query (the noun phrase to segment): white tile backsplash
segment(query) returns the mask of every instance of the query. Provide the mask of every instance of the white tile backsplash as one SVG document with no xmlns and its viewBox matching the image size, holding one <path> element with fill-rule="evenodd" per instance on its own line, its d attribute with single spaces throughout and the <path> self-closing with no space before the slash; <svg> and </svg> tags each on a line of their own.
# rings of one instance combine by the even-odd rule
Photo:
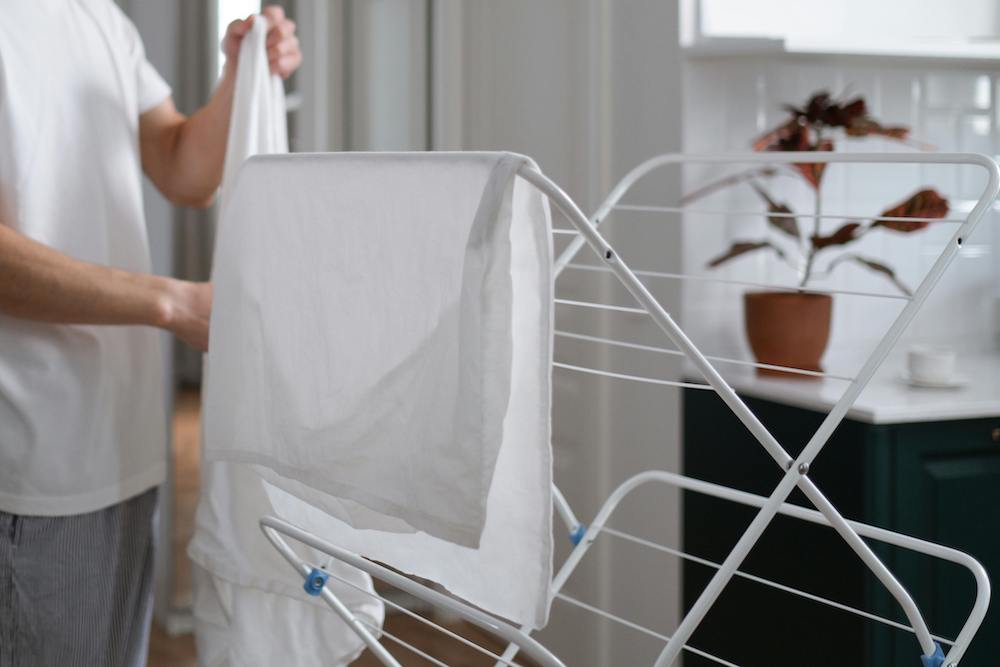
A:
<svg viewBox="0 0 1000 667">
<path fill-rule="evenodd" d="M 882 65 L 877 59 L 865 62 L 760 56 L 691 60 L 685 68 L 685 152 L 747 151 L 754 136 L 784 120 L 783 104 L 801 105 L 815 91 L 826 89 L 837 95 L 864 95 L 873 114 L 885 123 L 911 125 L 913 138 L 944 151 L 1000 153 L 1000 109 L 996 108 L 1000 83 L 996 73 L 960 67 L 929 70 L 918 65 Z M 970 239 L 905 336 L 906 341 L 950 342 L 977 349 L 994 347 L 998 341 L 1000 261 L 996 251 L 998 215 L 991 214 Z M 824 213 L 872 217 L 925 185 L 935 187 L 954 202 L 952 217 L 963 217 L 985 183 L 982 172 L 963 166 L 831 166 L 824 180 Z M 704 264 L 736 240 L 759 238 L 763 233 L 780 243 L 789 241 L 767 227 L 762 216 L 686 214 L 683 221 L 683 269 L 686 274 L 792 285 L 797 273 L 769 252 L 759 252 L 733 261 L 711 272 Z M 748 355 L 742 331 L 742 294 L 746 288 L 712 282 L 684 282 L 682 323 L 688 334 L 710 354 Z M 892 265 L 906 284 L 915 288 L 952 234 L 956 226 L 942 222 L 914 235 L 878 229 L 849 250 Z M 835 303 L 831 356 L 843 349 L 867 349 L 888 327 L 905 302 L 837 295 Z M 841 265 L 833 274 L 813 284 L 834 289 L 892 293 L 896 290 L 885 278 L 857 266 Z M 811 230 L 812 195 L 808 187 L 792 178 L 777 177 L 768 186 L 773 194 L 800 214 L 800 224 Z M 743 185 L 699 201 L 697 207 L 710 210 L 763 211 L 759 198 Z M 913 147 L 874 138 L 839 142 L 838 151 L 912 151 Z M 684 171 L 685 192 L 718 176 L 718 170 L 697 165 Z M 831 231 L 843 223 L 839 220 L 822 220 L 821 230 Z M 830 249 L 817 263 L 822 266 L 839 251 Z"/>
<path fill-rule="evenodd" d="M 971 71 L 952 71 L 927 72 L 925 76 L 926 86 L 926 107 L 930 109 L 974 109 L 989 110 L 991 103 L 991 76 L 987 73 Z"/>
</svg>

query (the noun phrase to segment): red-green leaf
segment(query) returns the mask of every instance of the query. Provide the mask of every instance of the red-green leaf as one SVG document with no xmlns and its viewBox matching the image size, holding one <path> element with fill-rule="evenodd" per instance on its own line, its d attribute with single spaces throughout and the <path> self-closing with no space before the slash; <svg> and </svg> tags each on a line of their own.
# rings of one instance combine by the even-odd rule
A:
<svg viewBox="0 0 1000 667">
<path fill-rule="evenodd" d="M 808 140 L 805 126 L 794 117 L 779 126 L 763 134 L 753 141 L 752 146 L 753 150 L 758 152 L 784 150 L 801 150 L 801 148 L 791 148 L 801 145 L 803 136 Z M 781 146 L 788 146 L 786 149 Z"/>
<path fill-rule="evenodd" d="M 859 236 L 858 231 L 861 227 L 861 223 L 847 223 L 839 228 L 832 234 L 822 236 L 818 235 L 811 237 L 812 246 L 817 250 L 836 245 L 844 245 L 858 238 Z"/>
<path fill-rule="evenodd" d="M 767 220 L 774 227 L 788 235 L 798 239 L 800 234 L 797 219 L 792 215 L 793 211 L 784 203 L 777 202 L 761 187 L 756 182 L 751 182 L 750 185 L 767 204 L 769 214 L 779 214 L 777 215 L 768 215 Z"/>
<path fill-rule="evenodd" d="M 858 137 L 876 135 L 904 141 L 909 135 L 909 128 L 902 126 L 884 126 L 869 114 L 864 98 L 857 97 L 849 101 L 837 101 L 826 91 L 820 91 L 812 96 L 805 106 L 801 108 L 789 106 L 784 107 L 796 121 L 816 127 L 843 128 L 847 136 Z"/>
<path fill-rule="evenodd" d="M 835 102 L 831 103 L 824 109 L 820 119 L 825 124 L 832 127 L 843 127 L 848 128 L 859 119 L 867 116 L 867 106 L 865 101 L 862 97 L 858 97 L 851 101 L 844 103 L 839 103 Z"/>
<path fill-rule="evenodd" d="M 729 250 L 713 259 L 708 262 L 709 268 L 714 268 L 736 257 L 744 254 L 750 252 L 765 248 L 770 248 L 776 252 L 780 258 L 784 258 L 784 252 L 778 247 L 767 241 L 759 242 L 736 242 L 731 246 Z"/>
<path fill-rule="evenodd" d="M 819 162 L 815 163 L 797 163 L 792 166 L 801 173 L 814 189 L 818 189 L 823 175 L 828 163 Z M 834 147 L 832 140 L 826 139 L 816 145 L 803 150 L 818 151 L 832 151 Z"/>
<path fill-rule="evenodd" d="M 783 107 L 791 116 L 780 125 L 760 136 L 753 143 L 753 150 L 758 151 L 825 151 L 833 149 L 833 142 L 819 139 L 824 129 L 841 128 L 848 137 L 881 136 L 902 141 L 908 139 L 910 130 L 906 126 L 885 126 L 869 114 L 864 98 L 858 97 L 848 101 L 836 101 L 827 91 L 819 91 L 811 96 L 803 107 L 787 106 Z M 802 163 L 792 165 L 814 188 L 819 189 L 826 163 L 807 164 Z"/>
<path fill-rule="evenodd" d="M 938 219 L 948 215 L 949 207 L 948 201 L 933 189 L 928 188 L 919 191 L 906 200 L 884 211 L 879 217 L 902 218 L 910 217 L 917 218 Z M 873 223 L 873 227 L 883 227 L 901 232 L 914 232 L 926 228 L 930 223 L 926 220 L 913 221 L 883 220 L 877 220 Z"/>
<path fill-rule="evenodd" d="M 883 263 L 856 255 L 852 254 L 848 254 L 840 256 L 830 264 L 828 268 L 828 272 L 833 270 L 836 266 L 846 261 L 855 262 L 871 270 L 885 275 L 900 291 L 908 296 L 911 295 L 910 289 L 898 279 L 893 269 Z"/>
<path fill-rule="evenodd" d="M 797 152 L 832 151 L 834 147 L 832 140 L 824 139 L 814 143 L 810 131 L 811 127 L 798 118 L 794 118 L 785 124 L 758 138 L 753 145 L 754 150 L 769 152 Z M 802 175 L 813 188 L 818 188 L 824 171 L 826 167 L 826 163 L 796 163 L 791 166 Z"/>
<path fill-rule="evenodd" d="M 885 126 L 871 118 L 866 116 L 855 120 L 845 127 L 847 135 L 853 137 L 861 137 L 873 135 L 880 136 L 900 141 L 904 141 L 909 138 L 910 128 L 903 126 Z"/>
</svg>

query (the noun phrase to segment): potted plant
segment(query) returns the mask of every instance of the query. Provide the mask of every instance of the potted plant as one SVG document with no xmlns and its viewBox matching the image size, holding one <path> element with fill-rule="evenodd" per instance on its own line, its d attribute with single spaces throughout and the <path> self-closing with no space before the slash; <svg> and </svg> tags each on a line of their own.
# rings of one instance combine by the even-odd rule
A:
<svg viewBox="0 0 1000 667">
<path fill-rule="evenodd" d="M 822 219 L 824 163 L 796 163 L 788 165 L 796 177 L 802 178 L 813 193 L 814 202 L 811 229 L 806 230 L 795 212 L 785 203 L 779 201 L 766 189 L 764 181 L 778 173 L 774 167 L 754 169 L 717 181 L 684 197 L 685 204 L 726 187 L 747 184 L 766 206 L 769 238 L 735 241 L 727 251 L 709 261 L 711 269 L 745 254 L 766 250 L 793 264 L 797 271 L 799 291 L 750 291 L 743 296 L 747 339 L 758 363 L 818 371 L 829 339 L 832 305 L 831 295 L 805 290 L 813 278 L 829 275 L 845 264 L 855 264 L 882 275 L 905 295 L 910 291 L 897 277 L 893 269 L 881 261 L 846 250 L 846 246 L 873 232 L 912 233 L 928 227 L 928 220 L 946 216 L 949 202 L 932 188 L 924 188 L 870 220 L 844 220 L 831 232 L 823 230 Z M 814 94 L 803 107 L 787 106 L 788 119 L 753 142 L 754 151 L 834 151 L 837 140 L 878 135 L 898 141 L 908 141 L 909 129 L 902 126 L 885 126 L 869 115 L 863 97 L 844 102 L 833 99 L 827 91 Z M 759 368 L 758 373 L 796 377 L 810 376 Z M 899 218 L 919 218 L 910 222 Z"/>
</svg>

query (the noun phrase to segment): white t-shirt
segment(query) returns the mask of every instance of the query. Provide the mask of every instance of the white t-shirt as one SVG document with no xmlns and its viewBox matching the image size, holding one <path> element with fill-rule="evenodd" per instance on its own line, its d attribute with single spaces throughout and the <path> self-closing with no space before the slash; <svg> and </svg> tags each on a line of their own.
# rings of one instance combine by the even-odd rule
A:
<svg viewBox="0 0 1000 667">
<path fill-rule="evenodd" d="M 80 260 L 148 273 L 151 265 L 143 211 L 138 133 L 138 116 L 169 97 L 170 89 L 146 59 L 141 39 L 133 25 L 111 0 L 0 0 L 0 223 Z M 33 322 L 0 315 L 0 511 L 31 515 L 69 515 L 93 511 L 121 501 L 157 485 L 165 478 L 166 455 L 162 355 L 158 332 L 146 327 L 61 325 Z"/>
</svg>

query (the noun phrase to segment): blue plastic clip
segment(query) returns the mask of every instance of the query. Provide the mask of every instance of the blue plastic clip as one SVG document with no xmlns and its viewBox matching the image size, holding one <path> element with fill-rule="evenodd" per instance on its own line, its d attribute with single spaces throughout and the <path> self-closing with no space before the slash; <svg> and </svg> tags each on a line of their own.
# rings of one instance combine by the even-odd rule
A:
<svg viewBox="0 0 1000 667">
<path fill-rule="evenodd" d="M 315 568 L 309 573 L 304 583 L 303 587 L 306 593 L 312 596 L 319 596 L 324 587 L 327 582 L 329 575 L 325 571 Z"/>
<path fill-rule="evenodd" d="M 578 545 L 582 540 L 587 531 L 587 525 L 581 523 L 576 526 L 569 534 L 570 540 L 574 546 Z"/>
<path fill-rule="evenodd" d="M 945 657 L 941 646 L 939 643 L 935 642 L 936 649 L 934 654 L 930 656 L 922 655 L 921 658 L 923 667 L 941 667 L 944 665 Z"/>
</svg>

